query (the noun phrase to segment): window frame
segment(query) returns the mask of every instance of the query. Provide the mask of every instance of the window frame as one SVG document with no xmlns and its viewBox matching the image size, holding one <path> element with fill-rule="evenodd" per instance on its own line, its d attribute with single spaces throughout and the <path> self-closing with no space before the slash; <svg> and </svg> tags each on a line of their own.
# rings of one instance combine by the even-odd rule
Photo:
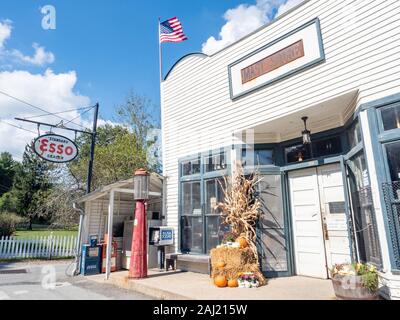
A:
<svg viewBox="0 0 400 320">
<path fill-rule="evenodd" d="M 178 230 L 178 250 L 181 252 L 187 252 L 182 250 L 183 241 L 182 222 L 183 217 L 202 217 L 203 221 L 202 232 L 203 230 L 202 239 L 202 248 L 201 252 L 189 252 L 190 254 L 197 255 L 202 255 L 207 254 L 207 217 L 205 205 L 206 181 L 213 179 L 221 178 L 225 176 L 230 176 L 231 165 L 230 164 L 230 147 L 224 147 L 222 148 L 216 149 L 181 158 L 178 160 L 179 168 L 178 202 L 178 219 L 179 223 Z M 183 214 L 183 184 L 190 182 L 200 182 L 200 193 L 201 215 L 187 215 Z M 222 153 L 226 154 L 225 155 L 226 168 L 219 170 L 210 172 L 206 172 L 206 160 L 211 156 L 217 155 Z M 200 158 L 200 173 L 198 174 L 182 176 L 183 163 L 192 159 L 197 159 Z"/>
</svg>

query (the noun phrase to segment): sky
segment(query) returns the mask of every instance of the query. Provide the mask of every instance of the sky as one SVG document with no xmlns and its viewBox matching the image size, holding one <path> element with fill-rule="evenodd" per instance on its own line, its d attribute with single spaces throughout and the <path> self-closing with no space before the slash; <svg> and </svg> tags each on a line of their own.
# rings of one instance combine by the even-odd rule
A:
<svg viewBox="0 0 400 320">
<path fill-rule="evenodd" d="M 50 130 L 42 126 L 39 131 L 36 126 L 16 121 L 15 117 L 31 117 L 44 122 L 57 123 L 62 120 L 54 116 L 36 117 L 44 112 L 7 96 L 7 94 L 50 112 L 71 111 L 57 115 L 68 120 L 75 119 L 68 125 L 78 129 L 90 126 L 92 111 L 81 114 L 89 109 L 76 110 L 100 103 L 100 125 L 106 123 L 116 123 L 115 107 L 122 104 L 131 90 L 148 97 L 159 107 L 158 21 L 158 17 L 164 20 L 177 16 L 189 40 L 181 43 L 163 43 L 163 72 L 164 76 L 179 57 L 192 52 L 211 54 L 234 42 L 301 2 L 302 0 L 180 0 L 171 1 L 109 0 L 42 0 L 2 0 L 0 4 L 0 152 L 9 151 L 16 160 L 21 160 L 25 145 L 38 135 Z M 54 132 L 72 137 L 64 131 L 55 128 Z"/>
</svg>

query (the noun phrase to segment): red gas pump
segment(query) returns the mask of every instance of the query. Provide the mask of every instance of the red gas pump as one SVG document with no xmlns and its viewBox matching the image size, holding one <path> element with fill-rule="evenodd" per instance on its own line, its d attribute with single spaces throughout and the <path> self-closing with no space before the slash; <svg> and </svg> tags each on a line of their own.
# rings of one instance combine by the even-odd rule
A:
<svg viewBox="0 0 400 320">
<path fill-rule="evenodd" d="M 147 278 L 147 226 L 146 205 L 146 201 L 149 196 L 149 173 L 144 169 L 135 170 L 134 181 L 134 197 L 136 201 L 135 215 L 132 245 L 131 250 L 131 254 L 129 274 L 129 278 L 137 279 L 139 278 Z"/>
</svg>

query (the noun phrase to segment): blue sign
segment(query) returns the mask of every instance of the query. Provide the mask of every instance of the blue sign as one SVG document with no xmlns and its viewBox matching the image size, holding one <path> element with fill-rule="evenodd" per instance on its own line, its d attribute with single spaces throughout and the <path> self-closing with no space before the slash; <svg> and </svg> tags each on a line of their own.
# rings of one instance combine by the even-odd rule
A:
<svg viewBox="0 0 400 320">
<path fill-rule="evenodd" d="M 172 230 L 161 230 L 161 240 L 172 240 L 173 238 L 173 234 Z"/>
<path fill-rule="evenodd" d="M 160 227 L 160 238 L 159 245 L 173 245 L 174 241 L 174 229 L 171 227 Z"/>
</svg>

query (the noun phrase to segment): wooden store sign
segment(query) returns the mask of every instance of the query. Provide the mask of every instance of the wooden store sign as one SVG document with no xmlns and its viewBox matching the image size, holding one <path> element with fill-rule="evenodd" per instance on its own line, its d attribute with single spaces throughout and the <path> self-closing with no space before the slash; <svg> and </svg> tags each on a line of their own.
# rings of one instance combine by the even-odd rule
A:
<svg viewBox="0 0 400 320">
<path fill-rule="evenodd" d="M 271 84 L 302 70 L 325 60 L 324 51 L 319 19 L 314 19 L 306 24 L 262 47 L 230 65 L 228 67 L 230 83 L 231 98 L 234 99 L 260 88 Z"/>
<path fill-rule="evenodd" d="M 52 162 L 59 163 L 64 163 L 73 161 L 78 155 L 78 147 L 73 141 L 66 137 L 54 134 L 47 134 L 38 137 L 34 142 L 33 145 L 34 152 L 40 157 L 45 160 Z"/>
<path fill-rule="evenodd" d="M 242 83 L 244 84 L 261 76 L 277 69 L 304 56 L 304 49 L 303 40 L 300 40 L 295 43 L 265 58 L 241 70 Z"/>
</svg>

